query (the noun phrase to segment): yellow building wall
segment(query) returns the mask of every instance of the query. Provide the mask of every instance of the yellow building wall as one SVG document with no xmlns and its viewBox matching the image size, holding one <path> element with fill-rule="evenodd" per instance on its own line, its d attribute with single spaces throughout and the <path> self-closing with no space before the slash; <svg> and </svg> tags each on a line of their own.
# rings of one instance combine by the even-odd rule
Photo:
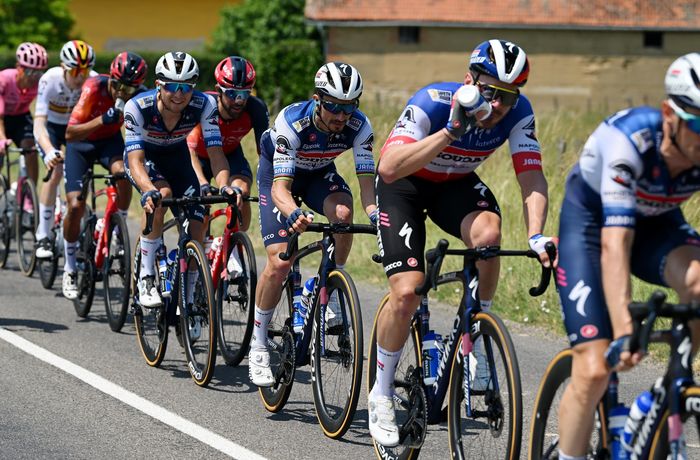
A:
<svg viewBox="0 0 700 460">
<path fill-rule="evenodd" d="M 185 0 L 155 1 L 122 0 L 115 2 L 88 0 L 71 0 L 69 4 L 70 9 L 76 20 L 73 30 L 98 51 L 118 51 L 125 49 L 160 51 L 174 49 L 189 51 L 201 50 L 211 39 L 211 33 L 220 21 L 220 11 L 223 6 L 242 3 L 242 0 L 203 0 L 189 1 Z"/>
</svg>

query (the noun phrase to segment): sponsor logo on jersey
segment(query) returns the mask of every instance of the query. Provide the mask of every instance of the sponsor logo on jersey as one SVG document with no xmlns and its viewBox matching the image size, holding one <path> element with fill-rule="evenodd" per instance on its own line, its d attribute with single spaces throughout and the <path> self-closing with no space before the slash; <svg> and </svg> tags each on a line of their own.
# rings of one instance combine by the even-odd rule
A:
<svg viewBox="0 0 700 460">
<path fill-rule="evenodd" d="M 309 136 L 309 141 L 312 142 L 316 142 L 317 138 L 317 137 L 316 133 L 310 133 Z"/>
<path fill-rule="evenodd" d="M 362 142 L 361 141 L 361 146 L 367 150 L 372 151 L 373 147 L 373 134 L 370 134 L 369 137 Z"/>
<path fill-rule="evenodd" d="M 642 153 L 655 146 L 654 145 L 652 134 L 650 129 L 644 128 L 631 134 L 630 138 L 638 151 Z"/>
<path fill-rule="evenodd" d="M 524 158 L 523 161 L 522 166 L 541 166 L 541 159 L 537 158 Z"/>
<path fill-rule="evenodd" d="M 140 144 L 130 144 L 132 145 L 127 145 L 126 150 L 128 152 L 132 152 L 130 151 L 141 149 L 141 148 Z"/>
<path fill-rule="evenodd" d="M 189 105 L 194 107 L 196 108 L 200 108 L 204 107 L 205 99 L 204 97 L 200 96 L 193 96 L 191 100 Z"/>
<path fill-rule="evenodd" d="M 402 267 L 403 263 L 402 261 L 397 261 L 390 264 L 385 267 L 384 268 L 385 273 L 393 269 L 399 268 Z"/>
<path fill-rule="evenodd" d="M 305 117 L 292 123 L 292 125 L 297 132 L 301 132 L 302 131 L 306 128 L 310 126 L 310 119 L 309 117 Z"/>
<path fill-rule="evenodd" d="M 489 205 L 489 203 L 488 202 L 484 200 L 481 200 L 477 202 L 477 206 L 484 208 L 488 207 Z"/>
<path fill-rule="evenodd" d="M 360 131 L 359 130 L 362 126 L 363 122 L 361 119 L 353 117 L 346 123 L 350 128 L 356 131 Z"/>
<path fill-rule="evenodd" d="M 124 125 L 127 130 L 132 131 L 137 127 L 139 126 L 138 124 L 131 113 L 126 113 L 124 116 Z"/>
<path fill-rule="evenodd" d="M 136 100 L 137 103 L 142 109 L 148 107 L 152 106 L 154 102 L 154 97 L 152 96 L 146 96 Z"/>
<path fill-rule="evenodd" d="M 280 154 L 287 155 L 287 149 L 288 151 L 290 145 L 288 140 L 283 136 L 281 136 L 281 135 L 277 137 L 275 151 Z"/>
<path fill-rule="evenodd" d="M 269 234 L 264 236 L 263 238 L 263 242 L 264 242 L 274 237 L 274 232 L 273 234 Z"/>
<path fill-rule="evenodd" d="M 334 184 L 329 187 L 330 192 L 331 191 L 334 191 L 338 189 L 338 185 Z"/>
<path fill-rule="evenodd" d="M 635 216 L 627 216 L 617 215 L 615 216 L 607 216 L 605 219 L 604 226 L 635 226 Z"/>
<path fill-rule="evenodd" d="M 447 104 L 451 104 L 452 96 L 452 92 L 444 90 L 439 90 L 432 88 L 427 91 L 432 101 Z"/>
<path fill-rule="evenodd" d="M 585 338 L 589 339 L 597 336 L 598 334 L 598 328 L 594 325 L 589 324 L 581 327 L 580 331 L 580 335 L 584 338 Z"/>
<path fill-rule="evenodd" d="M 611 178 L 614 182 L 626 188 L 631 188 L 632 183 L 634 179 L 632 167 L 623 160 L 617 160 L 609 165 L 613 171 L 613 175 Z"/>
<path fill-rule="evenodd" d="M 441 152 L 437 157 L 444 160 L 453 161 L 459 163 L 480 163 L 488 158 L 485 156 L 475 157 L 453 154 L 445 152 Z"/>
</svg>

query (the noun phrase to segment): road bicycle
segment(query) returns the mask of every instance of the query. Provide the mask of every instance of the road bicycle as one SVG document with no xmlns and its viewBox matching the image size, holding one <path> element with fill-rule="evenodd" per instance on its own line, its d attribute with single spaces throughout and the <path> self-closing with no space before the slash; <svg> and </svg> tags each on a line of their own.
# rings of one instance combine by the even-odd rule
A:
<svg viewBox="0 0 700 460">
<path fill-rule="evenodd" d="M 197 385 L 206 387 L 212 378 L 215 366 L 217 346 L 217 319 L 215 297 L 210 268 L 202 245 L 190 236 L 188 229 L 187 207 L 194 205 L 225 203 L 235 206 L 236 195 L 225 196 L 204 196 L 160 199 L 160 207 L 170 207 L 175 217 L 164 224 L 164 231 L 177 226 L 179 238 L 173 262 L 164 275 L 158 268 L 170 258 L 164 245 L 158 253 L 154 269 L 158 276 L 157 286 L 163 301 L 161 305 L 153 308 L 141 306 L 138 299 L 138 283 L 141 259 L 140 236 L 135 247 L 132 283 L 133 300 L 132 307 L 139 347 L 148 365 L 156 367 L 161 364 L 166 352 L 169 325 L 175 326 L 185 352 L 190 375 Z M 152 231 L 153 214 L 148 214 L 145 228 L 141 234 L 146 235 Z M 187 283 L 190 276 L 197 277 L 193 284 Z M 188 297 L 193 299 L 192 305 L 187 302 Z M 191 296 L 187 289 L 193 285 Z"/>
<path fill-rule="evenodd" d="M 649 411 L 641 420 L 631 440 L 629 455 L 631 459 L 675 460 L 700 458 L 700 387 L 694 381 L 691 354 L 691 334 L 689 322 L 700 318 L 700 303 L 682 304 L 665 303 L 666 295 L 660 291 L 655 291 L 646 302 L 633 302 L 628 306 L 633 322 L 633 332 L 629 340 L 630 352 L 640 351 L 646 353 L 649 343 L 667 343 L 670 347 L 667 371 L 651 386 L 652 401 Z M 571 375 L 572 353 L 569 348 L 558 353 L 550 363 L 543 377 L 538 390 L 530 436 L 530 459 L 554 459 L 558 457 L 558 424 L 557 413 L 559 401 Z M 613 436 L 609 431 L 610 423 L 610 409 L 618 405 L 617 374 L 612 373 L 608 390 L 596 407 L 596 420 L 587 455 L 591 459 L 610 459 Z M 656 318 L 669 318 L 673 321 L 670 327 L 654 331 Z M 612 368 L 618 363 L 608 361 Z"/>
<path fill-rule="evenodd" d="M 423 284 L 415 289 L 415 293 L 423 297 L 420 306 L 412 318 L 409 337 L 405 345 L 396 372 L 394 401 L 399 432 L 399 446 L 390 448 L 373 441 L 376 455 L 383 459 L 412 459 L 417 457 L 425 439 L 428 425 L 447 421 L 451 458 L 494 458 L 519 459 L 521 442 L 522 420 L 521 382 L 516 352 L 509 333 L 503 321 L 494 313 L 481 310 L 478 292 L 478 278 L 477 261 L 503 256 L 522 256 L 538 260 L 538 254 L 531 250 L 501 250 L 499 246 L 480 247 L 468 249 L 448 249 L 448 242 L 442 238 L 434 248 L 426 252 L 426 276 Z M 441 345 L 436 374 L 432 384 L 425 381 L 429 365 L 429 354 L 424 348 L 424 338 L 430 332 L 427 295 L 429 290 L 448 283 L 459 283 L 463 294 L 452 327 Z M 473 344 L 479 337 L 483 341 L 488 371 L 488 382 L 480 389 L 474 388 L 470 376 L 476 363 L 472 353 Z M 388 293 L 380 302 L 373 325 L 369 352 L 368 391 L 374 386 L 376 373 L 377 341 L 377 319 L 389 300 Z M 439 275 L 445 255 L 462 256 L 464 269 Z M 542 266 L 540 284 L 528 290 L 531 296 L 538 296 L 545 292 L 551 277 L 551 268 Z M 551 242 L 546 247 L 550 260 L 555 260 L 556 248 Z M 443 407 L 447 396 L 447 408 Z"/>
<path fill-rule="evenodd" d="M 25 155 L 37 152 L 35 147 L 27 149 L 12 147 L 7 146 L 5 158 L 5 174 L 0 175 L 0 268 L 5 268 L 13 236 L 17 243 L 17 252 L 20 271 L 26 276 L 32 276 L 36 264 L 35 249 L 36 242 L 35 233 L 38 224 L 39 204 L 35 183 L 27 176 Z M 10 168 L 14 165 L 20 166 L 16 183 L 11 183 Z M 10 161 L 9 154 L 14 153 L 19 154 L 16 159 Z"/>
<path fill-rule="evenodd" d="M 91 166 L 82 177 L 82 187 L 78 200 L 84 201 L 90 194 L 91 204 L 85 207 L 85 213 L 81 222 L 81 229 L 76 257 L 78 296 L 72 301 L 77 315 L 82 318 L 86 317 L 91 309 L 97 282 L 103 280 L 105 308 L 111 331 L 119 332 L 125 323 L 130 299 L 129 292 L 131 276 L 131 268 L 130 239 L 126 220 L 117 210 L 117 181 L 126 179 L 126 173 L 106 174 L 95 174 Z M 107 198 L 104 215 L 98 219 L 96 212 L 96 199 L 103 196 Z M 104 179 L 106 187 L 96 190 L 94 182 L 99 179 Z"/>
<path fill-rule="evenodd" d="M 237 366 L 246 355 L 253 329 L 255 294 L 257 282 L 257 266 L 253 246 L 247 234 L 239 230 L 241 215 L 238 206 L 229 206 L 215 210 L 208 218 L 208 226 L 219 217 L 225 217 L 225 223 L 218 248 L 210 252 L 211 274 L 215 296 L 218 328 L 217 332 L 219 349 L 226 364 L 230 366 Z M 242 197 L 243 201 L 258 202 L 258 197 Z"/>
<path fill-rule="evenodd" d="M 60 257 L 63 253 L 64 249 L 63 238 L 63 219 L 65 215 L 65 203 L 62 199 L 59 191 L 57 191 L 57 196 L 53 222 L 49 234 L 49 238 L 52 249 L 52 257 L 48 258 L 37 258 L 37 268 L 42 285 L 46 289 L 52 289 L 56 277 L 58 272 L 59 262 Z"/>
<path fill-rule="evenodd" d="M 258 388 L 264 407 L 271 412 L 278 412 L 285 406 L 292 389 L 296 369 L 306 365 L 311 365 L 311 377 L 316 415 L 325 435 L 334 439 L 342 437 L 352 422 L 359 398 L 363 359 L 363 334 L 361 308 L 355 284 L 349 274 L 335 265 L 335 234 L 351 234 L 360 233 L 376 235 L 376 229 L 373 225 L 337 223 L 310 223 L 305 232 L 318 232 L 323 234 L 322 239 L 311 243 L 297 250 L 299 233 L 292 233 L 286 252 L 279 255 L 282 260 L 294 259 L 292 268 L 284 283 L 281 297 L 268 329 L 268 346 L 270 353 L 270 364 L 274 378 L 273 386 Z M 292 321 L 294 313 L 293 300 L 295 290 L 299 289 L 299 260 L 320 251 L 321 255 L 314 288 L 310 295 L 308 308 L 304 318 L 303 327 L 299 333 L 294 332 Z M 332 327 L 327 327 L 326 312 L 330 303 L 337 306 L 336 317 L 342 318 Z"/>
</svg>

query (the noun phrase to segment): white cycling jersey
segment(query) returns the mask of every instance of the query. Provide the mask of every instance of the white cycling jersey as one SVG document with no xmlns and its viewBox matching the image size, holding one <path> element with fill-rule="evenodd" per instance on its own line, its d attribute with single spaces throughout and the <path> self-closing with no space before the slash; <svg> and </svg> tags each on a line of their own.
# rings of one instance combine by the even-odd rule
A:
<svg viewBox="0 0 700 460">
<path fill-rule="evenodd" d="M 82 88 L 72 89 L 68 87 L 64 77 L 64 70 L 61 66 L 57 66 L 50 69 L 42 76 L 39 82 L 38 92 L 34 116 L 47 116 L 48 122 L 63 125 L 67 125 L 69 121 L 71 112 L 73 108 L 77 103 L 80 98 Z M 91 70 L 89 76 L 98 76 L 97 72 Z"/>
</svg>

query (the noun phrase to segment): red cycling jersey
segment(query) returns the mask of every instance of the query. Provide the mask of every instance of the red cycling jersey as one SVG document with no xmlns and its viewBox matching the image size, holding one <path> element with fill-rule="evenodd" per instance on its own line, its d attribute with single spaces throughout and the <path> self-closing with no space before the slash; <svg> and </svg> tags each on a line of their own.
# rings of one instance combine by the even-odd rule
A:
<svg viewBox="0 0 700 460">
<path fill-rule="evenodd" d="M 114 105 L 114 100 L 108 90 L 108 81 L 109 77 L 105 74 L 89 78 L 83 85 L 79 101 L 73 109 L 70 118 L 68 126 L 86 123 L 103 114 Z M 116 123 L 99 127 L 85 139 L 89 141 L 94 141 L 107 138 L 113 136 L 121 131 L 121 120 L 120 123 Z"/>
</svg>

